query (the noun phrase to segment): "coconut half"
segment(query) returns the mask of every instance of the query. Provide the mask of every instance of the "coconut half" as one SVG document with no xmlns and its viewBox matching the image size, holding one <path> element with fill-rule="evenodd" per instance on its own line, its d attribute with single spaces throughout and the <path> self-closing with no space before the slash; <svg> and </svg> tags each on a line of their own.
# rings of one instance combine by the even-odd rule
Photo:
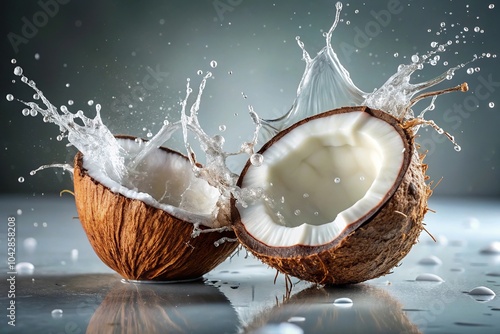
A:
<svg viewBox="0 0 500 334">
<path fill-rule="evenodd" d="M 416 151 L 413 132 L 389 114 L 366 107 L 348 107 L 330 111 L 305 119 L 282 131 L 267 143 L 259 152 L 264 157 L 263 164 L 257 167 L 248 162 L 241 173 L 238 184 L 242 188 L 261 188 L 265 195 L 254 203 L 244 207 L 233 199 L 232 204 L 233 226 L 240 242 L 264 262 L 284 273 L 309 281 L 322 284 L 343 284 L 360 282 L 389 273 L 409 251 L 423 228 L 422 221 L 427 209 L 427 200 L 431 193 L 425 177 L 426 166 Z"/>
<path fill-rule="evenodd" d="M 76 205 L 80 221 L 94 250 L 103 262 L 126 279 L 137 280 L 158 280 L 163 281 L 195 279 L 210 271 L 227 258 L 236 249 L 238 242 L 225 242 L 216 247 L 214 243 L 223 238 L 235 238 L 233 231 L 202 233 L 193 239 L 193 224 L 203 224 L 210 226 L 227 226 L 231 222 L 222 215 L 218 215 L 219 221 L 214 222 L 212 214 L 220 192 L 204 181 L 195 177 L 188 159 L 180 153 L 164 148 L 159 148 L 148 155 L 138 169 L 138 175 L 132 189 L 109 178 L 102 168 L 87 160 L 80 152 L 76 155 L 74 165 L 74 184 Z M 140 144 L 131 137 L 116 137 L 122 148 L 130 152 L 140 149 Z M 202 230 L 207 228 L 200 225 Z"/>
</svg>

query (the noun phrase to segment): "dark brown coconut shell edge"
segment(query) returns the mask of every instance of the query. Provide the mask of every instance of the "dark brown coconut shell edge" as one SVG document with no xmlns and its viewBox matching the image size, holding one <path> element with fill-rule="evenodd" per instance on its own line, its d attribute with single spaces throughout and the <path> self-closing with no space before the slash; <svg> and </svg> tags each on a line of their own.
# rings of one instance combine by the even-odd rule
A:
<svg viewBox="0 0 500 334">
<path fill-rule="evenodd" d="M 225 242 L 216 247 L 213 243 L 224 237 L 235 238 L 233 231 L 203 233 L 195 238 L 190 237 L 194 226 L 160 209 L 150 206 L 139 200 L 128 198 L 112 191 L 93 178 L 83 166 L 83 155 L 78 151 L 74 161 L 74 188 L 76 205 L 80 221 L 95 252 L 104 263 L 125 278 L 133 280 L 157 280 L 162 281 L 195 279 L 210 271 L 227 258 L 238 246 L 238 242 Z M 178 152 L 165 148 L 160 148 L 164 151 L 187 158 Z M 134 137 L 124 136 L 117 136 L 117 138 L 134 140 Z"/>
<path fill-rule="evenodd" d="M 340 284 L 357 283 L 387 274 L 409 251 L 416 242 L 423 228 L 422 221 L 427 209 L 427 199 L 432 193 L 426 182 L 425 172 L 427 167 L 419 156 L 414 152 L 415 148 L 413 135 L 395 118 L 385 112 L 363 107 L 349 107 L 332 110 L 303 120 L 279 133 L 263 146 L 259 153 L 263 153 L 266 149 L 293 129 L 313 119 L 356 111 L 362 111 L 387 122 L 400 134 L 405 144 L 404 161 L 394 185 L 381 202 L 362 218 L 348 226 L 337 238 L 326 244 L 317 246 L 295 245 L 288 247 L 271 247 L 261 242 L 247 232 L 232 198 L 232 219 L 234 231 L 242 244 L 265 263 L 284 273 L 309 281 L 321 284 Z M 248 162 L 242 172 L 238 181 L 238 187 L 242 184 L 245 173 L 251 164 Z"/>
</svg>

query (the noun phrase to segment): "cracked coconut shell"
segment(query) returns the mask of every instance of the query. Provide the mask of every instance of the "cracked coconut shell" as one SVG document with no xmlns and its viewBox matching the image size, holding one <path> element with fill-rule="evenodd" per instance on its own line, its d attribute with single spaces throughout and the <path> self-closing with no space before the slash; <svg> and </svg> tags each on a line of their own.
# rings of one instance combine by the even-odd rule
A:
<svg viewBox="0 0 500 334">
<path fill-rule="evenodd" d="M 401 138 L 404 146 L 401 165 L 392 185 L 380 201 L 341 230 L 335 238 L 319 245 L 295 244 L 277 246 L 263 242 L 260 232 L 249 232 L 241 213 L 243 209 L 232 199 L 232 219 L 234 229 L 239 240 L 248 250 L 265 263 L 283 273 L 308 281 L 320 284 L 344 284 L 357 283 L 388 274 L 407 254 L 416 242 L 423 228 L 423 219 L 428 209 L 427 201 L 432 192 L 426 181 L 426 165 L 422 163 L 423 157 L 416 152 L 417 148 L 414 142 L 414 134 L 411 128 L 390 115 L 367 107 L 349 107 L 334 110 L 308 118 L 282 131 L 264 145 L 260 152 L 266 162 L 266 151 L 279 142 L 287 139 L 286 134 L 301 130 L 301 127 L 311 121 L 318 120 L 325 123 L 328 117 L 354 112 L 363 113 L 363 117 L 370 117 L 388 124 Z M 245 187 L 245 178 L 250 168 L 256 168 L 248 162 L 240 176 L 238 185 Z M 292 174 L 294 178 L 293 182 L 300 182 L 299 175 Z M 294 154 L 295 146 L 287 144 L 292 147 L 290 154 Z M 275 228 L 273 224 L 268 225 L 270 231 Z"/>
<path fill-rule="evenodd" d="M 125 278 L 131 280 L 148 280 L 165 281 L 188 280 L 199 278 L 225 260 L 236 249 L 238 242 L 224 242 L 217 247 L 213 244 L 222 238 L 235 238 L 232 231 L 203 233 L 196 237 L 192 238 L 193 224 L 178 218 L 163 210 L 149 205 L 139 200 L 129 198 L 114 192 L 92 177 L 83 166 L 84 157 L 80 152 L 75 155 L 74 166 L 74 193 L 79 218 L 91 245 L 98 256 L 105 264 Z M 164 148 L 159 148 L 164 151 L 181 156 L 186 159 L 186 168 L 191 168 L 187 158 L 177 152 Z M 124 138 L 134 140 L 130 136 Z"/>
</svg>

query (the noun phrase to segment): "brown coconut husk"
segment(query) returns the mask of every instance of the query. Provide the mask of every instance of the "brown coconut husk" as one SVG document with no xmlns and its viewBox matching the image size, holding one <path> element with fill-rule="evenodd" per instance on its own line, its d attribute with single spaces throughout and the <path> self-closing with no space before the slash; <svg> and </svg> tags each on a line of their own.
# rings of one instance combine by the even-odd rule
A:
<svg viewBox="0 0 500 334">
<path fill-rule="evenodd" d="M 151 206 L 137 199 L 131 199 L 114 192 L 94 179 L 83 166 L 84 156 L 79 151 L 74 159 L 74 186 L 75 198 L 79 219 L 95 252 L 104 263 L 123 277 L 132 280 L 187 280 L 199 278 L 225 260 L 238 246 L 238 242 L 224 242 L 217 247 L 213 244 L 222 238 L 236 238 L 232 231 L 201 233 L 198 237 L 192 238 L 193 225 L 174 216 L 163 210 Z M 159 148 L 165 151 L 185 157 L 179 153 L 165 148 Z M 135 140 L 131 137 L 121 137 L 126 139 Z"/>
<path fill-rule="evenodd" d="M 386 113 L 366 107 L 346 107 L 320 114 L 304 120 L 281 132 L 263 147 L 259 153 L 263 153 L 266 149 L 288 132 L 308 121 L 320 117 L 327 117 L 334 114 L 361 110 L 390 124 L 401 136 L 406 145 L 404 163 L 394 186 L 380 203 L 362 218 L 352 224 L 338 237 L 327 244 L 318 246 L 296 245 L 288 247 L 272 247 L 264 244 L 258 240 L 258 236 L 252 236 L 246 230 L 233 199 L 232 204 L 232 219 L 234 229 L 241 243 L 260 260 L 283 273 L 305 280 L 320 284 L 348 284 L 361 282 L 388 274 L 407 254 L 415 243 L 424 227 L 423 218 L 428 210 L 427 201 L 432 192 L 427 182 L 426 171 L 427 167 L 423 162 L 423 156 L 417 154 L 413 131 L 399 120 Z M 240 186 L 251 163 L 247 163 L 238 182 Z"/>
</svg>

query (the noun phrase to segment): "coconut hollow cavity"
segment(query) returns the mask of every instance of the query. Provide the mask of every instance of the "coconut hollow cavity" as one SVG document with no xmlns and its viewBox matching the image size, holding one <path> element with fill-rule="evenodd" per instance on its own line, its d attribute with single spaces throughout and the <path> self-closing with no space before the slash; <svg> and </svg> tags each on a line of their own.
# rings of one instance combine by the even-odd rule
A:
<svg viewBox="0 0 500 334">
<path fill-rule="evenodd" d="M 240 242 L 264 262 L 287 274 L 306 280 L 323 284 L 337 284 L 356 283 L 387 274 L 409 251 L 423 228 L 422 220 L 427 210 L 427 200 L 431 192 L 426 182 L 425 172 L 426 167 L 416 152 L 412 130 L 404 126 L 400 121 L 384 112 L 366 107 L 348 107 L 326 112 L 306 119 L 281 132 L 268 142 L 259 152 L 264 158 L 263 164 L 257 167 L 247 163 L 240 176 L 238 184 L 241 188 L 262 188 L 265 196 L 253 204 L 243 207 L 233 200 L 232 205 L 233 226 Z"/>
<path fill-rule="evenodd" d="M 209 226 L 227 226 L 230 221 L 219 214 L 215 222 L 212 214 L 218 198 L 218 191 L 193 175 L 189 160 L 179 153 L 165 148 L 160 148 L 152 152 L 137 169 L 138 174 L 134 178 L 135 189 L 130 189 L 106 177 L 104 173 L 86 160 L 80 152 L 75 156 L 74 173 L 75 201 L 81 223 L 93 248 L 102 261 L 125 278 L 133 280 L 156 280 L 163 281 L 192 279 L 197 278 L 214 268 L 223 261 L 236 249 L 238 242 L 221 242 L 217 248 L 214 244 L 221 240 L 235 239 L 233 231 L 202 233 L 193 238 L 193 224 L 211 223 Z M 125 150 L 131 151 L 139 148 L 139 143 L 131 137 L 117 137 L 120 144 Z M 206 227 L 200 226 L 201 232 L 208 231 Z"/>
</svg>

